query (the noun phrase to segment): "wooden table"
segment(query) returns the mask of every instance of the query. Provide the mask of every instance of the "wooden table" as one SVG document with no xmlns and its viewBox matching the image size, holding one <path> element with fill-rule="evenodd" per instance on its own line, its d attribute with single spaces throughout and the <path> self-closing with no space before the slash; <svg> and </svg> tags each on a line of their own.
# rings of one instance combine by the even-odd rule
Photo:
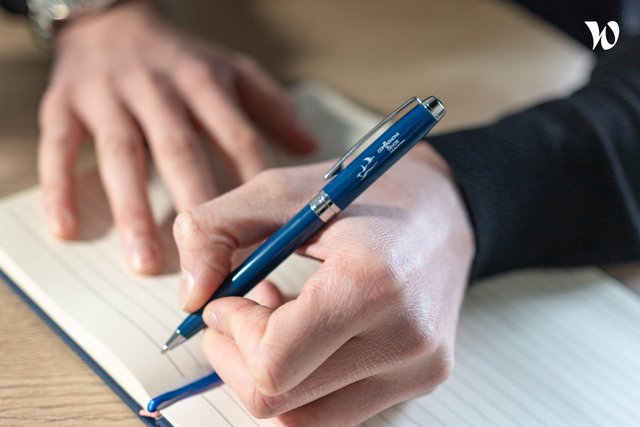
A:
<svg viewBox="0 0 640 427">
<path fill-rule="evenodd" d="M 510 3 L 492 0 L 408 0 L 393 3 L 382 0 L 319 1 L 303 0 L 283 0 L 228 2 L 192 1 L 171 2 L 169 9 L 180 23 L 210 39 L 236 47 L 257 57 L 281 80 L 287 82 L 305 78 L 321 79 L 373 109 L 384 113 L 409 96 L 435 93 L 446 101 L 449 112 L 439 131 L 488 122 L 504 114 L 547 98 L 565 94 L 584 83 L 592 62 L 591 53 L 536 17 Z M 0 286 L 0 426 L 62 425 L 67 426 L 105 425 L 120 426 L 141 425 L 137 418 L 69 348 L 6 286 Z M 34 47 L 26 25 L 20 20 L 0 15 L 0 197 L 36 184 L 35 164 L 38 100 L 46 84 L 49 62 L 47 56 Z M 615 270 L 617 275 L 638 287 L 637 267 L 626 267 Z M 86 167 L 93 164 L 92 148 L 87 144 L 79 162 Z"/>
</svg>

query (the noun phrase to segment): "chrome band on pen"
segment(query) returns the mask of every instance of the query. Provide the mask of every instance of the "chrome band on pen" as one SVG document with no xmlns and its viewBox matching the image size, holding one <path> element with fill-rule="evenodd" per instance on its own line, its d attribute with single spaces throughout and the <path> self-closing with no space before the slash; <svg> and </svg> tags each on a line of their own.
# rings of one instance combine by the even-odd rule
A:
<svg viewBox="0 0 640 427">
<path fill-rule="evenodd" d="M 325 223 L 329 221 L 342 210 L 336 205 L 333 202 L 327 193 L 321 190 L 316 197 L 313 198 L 309 204 L 309 206 L 314 213 Z"/>
</svg>

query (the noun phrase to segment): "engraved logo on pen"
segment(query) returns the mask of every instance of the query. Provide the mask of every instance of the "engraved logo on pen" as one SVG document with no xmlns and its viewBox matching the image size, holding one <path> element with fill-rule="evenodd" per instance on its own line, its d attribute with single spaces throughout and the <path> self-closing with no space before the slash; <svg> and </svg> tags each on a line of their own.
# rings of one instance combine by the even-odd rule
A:
<svg viewBox="0 0 640 427">
<path fill-rule="evenodd" d="M 381 146 L 378 148 L 377 152 L 378 154 L 382 153 L 385 149 L 392 153 L 406 140 L 400 140 L 397 138 L 401 135 L 397 132 L 388 139 L 382 142 Z"/>
<path fill-rule="evenodd" d="M 593 40 L 593 45 L 592 50 L 595 50 L 599 43 L 603 50 L 608 50 L 614 47 L 618 40 L 620 33 L 619 24 L 615 21 L 609 21 L 605 27 L 601 31 L 599 25 L 596 21 L 585 21 L 585 23 L 589 29 L 591 33 Z M 607 28 L 610 29 L 614 37 L 613 43 L 609 42 L 609 39 L 607 33 Z"/>
<path fill-rule="evenodd" d="M 367 157 L 363 159 L 363 163 L 360 166 L 362 170 L 356 175 L 360 179 L 364 179 L 369 173 L 377 164 L 377 162 L 376 162 L 372 164 L 373 160 L 374 160 L 375 156 L 370 156 L 372 157 Z"/>
</svg>

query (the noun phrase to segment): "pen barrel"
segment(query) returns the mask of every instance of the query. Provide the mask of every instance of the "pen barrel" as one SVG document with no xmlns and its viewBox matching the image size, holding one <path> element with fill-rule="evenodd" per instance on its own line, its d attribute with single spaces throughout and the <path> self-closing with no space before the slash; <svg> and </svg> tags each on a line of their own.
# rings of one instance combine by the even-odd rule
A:
<svg viewBox="0 0 640 427">
<path fill-rule="evenodd" d="M 261 245 L 257 250 L 224 280 L 209 300 L 230 296 L 243 296 L 247 293 L 323 227 L 336 213 L 345 208 L 429 132 L 446 111 L 437 99 L 430 97 L 427 101 L 421 103 L 408 112 L 377 139 L 329 183 L 319 193 L 314 199 Z M 176 332 L 186 340 L 205 327 L 202 317 L 203 308 L 189 315 L 181 324 Z"/>
<path fill-rule="evenodd" d="M 438 121 L 424 104 L 418 104 L 387 130 L 369 146 L 329 183 L 323 189 L 340 209 L 344 209 L 408 151 L 435 126 Z"/>
<path fill-rule="evenodd" d="M 232 273 L 224 281 L 213 295 L 211 300 L 228 296 L 243 296 L 247 293 L 301 246 L 325 224 L 307 205 L 286 224 L 270 237 L 245 261 Z"/>
<path fill-rule="evenodd" d="M 243 296 L 247 293 L 269 274 L 319 230 L 325 223 L 307 204 L 302 210 L 257 248 L 255 252 L 248 258 L 221 283 L 217 290 L 208 301 L 230 296 Z M 204 328 L 205 324 L 202 318 L 204 306 L 197 311 L 187 316 L 178 328 L 181 335 L 188 339 Z"/>
</svg>

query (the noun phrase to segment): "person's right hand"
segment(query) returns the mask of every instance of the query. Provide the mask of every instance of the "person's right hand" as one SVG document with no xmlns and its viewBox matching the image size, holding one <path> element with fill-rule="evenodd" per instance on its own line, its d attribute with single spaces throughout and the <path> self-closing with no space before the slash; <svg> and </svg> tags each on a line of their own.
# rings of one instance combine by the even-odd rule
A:
<svg viewBox="0 0 640 427">
<path fill-rule="evenodd" d="M 420 143 L 300 249 L 300 253 L 323 263 L 307 281 L 296 298 L 285 302 L 284 296 L 267 280 L 255 287 L 250 298 L 222 297 L 207 304 L 202 317 L 208 326 L 202 338 L 202 349 L 209 362 L 251 414 L 261 418 L 272 418 L 277 426 L 355 426 L 393 404 L 429 392 L 446 379 L 452 367 L 458 315 L 475 249 L 473 232 L 462 197 L 445 159 L 425 143 Z M 243 251 L 264 240 L 295 215 L 322 186 L 322 175 L 329 163 L 271 170 L 218 198 L 180 214 L 173 227 L 180 256 L 181 270 L 180 303 L 185 311 L 194 312 L 204 305 L 234 267 Z"/>
<path fill-rule="evenodd" d="M 126 258 L 135 271 L 146 274 L 159 272 L 163 265 L 163 259 L 146 192 L 144 141 L 148 142 L 152 156 L 179 212 L 199 204 L 215 196 L 216 191 L 204 146 L 199 145 L 198 136 L 200 129 L 226 159 L 244 182 L 269 164 L 265 139 L 258 127 L 270 132 L 284 147 L 303 154 L 313 149 L 313 141 L 296 123 L 294 106 L 287 95 L 253 60 L 218 46 L 209 46 L 178 31 L 162 19 L 149 2 L 138 0 L 125 2 L 97 15 L 81 18 L 64 26 L 55 38 L 55 60 L 51 81 L 41 104 L 40 127 L 39 173 L 43 190 L 45 215 L 53 234 L 63 239 L 74 238 L 78 225 L 74 187 L 74 166 L 80 143 L 89 135 L 95 142 L 99 169 Z"/>
</svg>

